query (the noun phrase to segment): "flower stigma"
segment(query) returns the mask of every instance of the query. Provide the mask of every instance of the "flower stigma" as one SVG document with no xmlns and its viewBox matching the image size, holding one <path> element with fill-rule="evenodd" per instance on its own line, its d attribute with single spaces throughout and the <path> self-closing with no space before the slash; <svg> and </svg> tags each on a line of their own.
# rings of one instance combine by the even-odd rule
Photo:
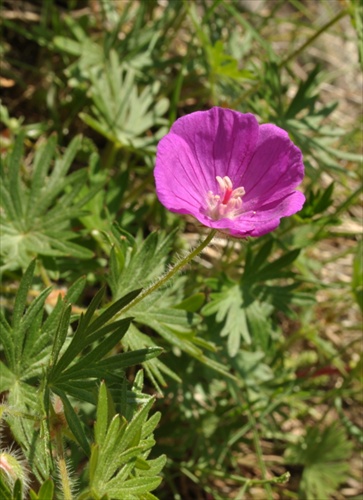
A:
<svg viewBox="0 0 363 500">
<path fill-rule="evenodd" d="M 233 219 L 243 213 L 242 203 L 243 205 L 242 198 L 245 193 L 245 189 L 241 186 L 233 190 L 233 184 L 231 180 L 228 176 L 221 177 L 216 175 L 216 179 L 219 186 L 219 194 L 215 194 L 211 191 L 208 191 L 206 200 L 207 204 L 206 214 L 213 220 L 218 220 L 225 218 Z"/>
</svg>

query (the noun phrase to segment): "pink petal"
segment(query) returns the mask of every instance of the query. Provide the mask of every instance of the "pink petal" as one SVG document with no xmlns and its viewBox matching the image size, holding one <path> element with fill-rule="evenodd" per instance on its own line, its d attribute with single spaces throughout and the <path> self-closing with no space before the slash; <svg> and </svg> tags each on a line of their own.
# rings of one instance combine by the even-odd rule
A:
<svg viewBox="0 0 363 500">
<path fill-rule="evenodd" d="M 237 237 L 260 236 L 275 229 L 279 224 L 281 218 L 294 214 L 302 208 L 305 199 L 303 194 L 295 189 L 303 179 L 304 171 L 301 152 L 292 142 L 285 131 L 274 125 L 270 124 L 259 126 L 255 116 L 221 108 L 213 108 L 208 111 L 196 112 L 178 119 L 173 125 L 169 133 L 160 141 L 157 151 L 156 165 L 154 170 L 157 195 L 166 208 L 175 212 L 192 215 L 206 226 L 220 230 Z M 213 219 L 207 209 L 207 194 L 209 190 L 214 195 L 220 194 L 220 188 L 216 179 L 217 175 L 222 178 L 228 176 L 233 185 L 233 189 L 243 187 L 246 192 L 242 200 L 242 212 L 229 212 L 230 217 L 221 218 L 213 211 Z"/>
<path fill-rule="evenodd" d="M 218 187 L 215 176 L 228 176 L 232 179 L 235 186 L 239 185 L 242 173 L 252 158 L 257 143 L 259 126 L 255 116 L 251 114 L 244 114 L 228 109 L 215 107 L 207 111 L 195 112 L 178 119 L 171 128 L 170 133 L 182 137 L 189 146 L 194 158 L 196 168 L 203 172 L 204 182 L 201 183 L 202 196 L 209 190 L 216 191 Z"/>
<path fill-rule="evenodd" d="M 246 210 L 259 210 L 266 202 L 270 203 L 288 194 L 297 186 L 301 183 L 304 175 L 304 169 L 301 152 L 292 142 L 289 138 L 287 132 L 272 124 L 260 125 L 260 133 L 258 142 L 255 153 L 247 168 L 243 174 L 242 183 L 246 191 L 244 199 Z"/>
</svg>

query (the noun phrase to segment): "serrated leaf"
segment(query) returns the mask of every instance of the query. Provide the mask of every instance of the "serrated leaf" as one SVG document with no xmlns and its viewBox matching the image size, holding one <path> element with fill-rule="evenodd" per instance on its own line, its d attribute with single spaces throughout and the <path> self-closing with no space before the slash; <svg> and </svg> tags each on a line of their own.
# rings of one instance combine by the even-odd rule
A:
<svg viewBox="0 0 363 500">
<path fill-rule="evenodd" d="M 117 297 L 122 293 L 141 286 L 143 287 L 163 272 L 166 259 L 176 233 L 176 230 L 166 235 L 162 233 L 152 233 L 140 244 L 120 231 L 118 227 L 114 225 L 113 230 L 115 246 L 114 251 L 114 277 L 110 281 L 110 285 L 114 296 Z M 124 245 L 127 241 L 128 245 Z"/>
<path fill-rule="evenodd" d="M 345 430 L 335 423 L 322 430 L 317 426 L 308 429 L 305 436 L 302 441 L 295 445 L 290 446 L 286 454 L 286 460 L 290 463 L 298 464 L 304 466 L 302 481 L 300 485 L 300 491 L 301 497 L 313 500 L 319 500 L 322 498 L 328 498 L 346 478 L 349 470 L 349 465 L 347 461 L 351 453 L 352 447 L 352 443 L 346 439 Z"/>
<path fill-rule="evenodd" d="M 147 459 L 150 450 L 155 444 L 152 433 L 160 417 L 160 413 L 148 419 L 148 414 L 155 399 L 149 397 L 136 412 L 130 412 L 130 404 L 133 404 L 133 399 L 125 398 L 123 403 L 126 407 L 124 413 L 130 416 L 129 421 L 124 417 L 116 415 L 108 422 L 111 416 L 107 408 L 107 392 L 106 387 L 101 387 L 99 393 L 99 409 L 97 413 L 97 421 L 95 431 L 100 438 L 99 443 L 92 448 L 90 483 L 91 490 L 100 497 L 113 491 L 113 498 L 118 498 L 118 492 L 122 492 L 122 498 L 128 498 L 129 490 L 124 489 L 125 484 L 129 483 L 134 491 L 137 491 L 139 484 L 144 484 L 145 493 L 154 488 L 153 484 L 159 484 L 161 479 L 158 475 L 165 464 L 165 457 L 163 456 L 151 461 Z M 135 394 L 142 390 L 143 378 L 142 372 L 137 372 L 132 390 Z M 149 482 L 146 477 L 153 480 Z M 134 482 L 134 478 L 139 480 Z"/>
<path fill-rule="evenodd" d="M 223 324 L 220 334 L 223 337 L 228 336 L 227 342 L 228 352 L 231 357 L 236 355 L 240 347 L 241 337 L 248 345 L 251 341 L 251 339 L 246 317 L 246 313 L 243 307 L 244 300 L 241 288 L 237 285 L 227 289 L 220 293 L 211 295 L 211 302 L 203 308 L 202 313 L 208 316 L 212 314 L 216 314 L 216 321 Z"/>
<path fill-rule="evenodd" d="M 89 259 L 93 257 L 93 252 L 77 242 L 71 241 L 80 235 L 71 230 L 71 221 L 85 214 L 81 207 L 100 186 L 93 186 L 86 193 L 84 189 L 89 174 L 86 169 L 79 169 L 71 173 L 69 171 L 81 144 L 81 136 L 73 139 L 61 157 L 53 161 L 56 154 L 56 137 L 52 136 L 41 144 L 29 169 L 29 179 L 24 180 L 19 170 L 22 159 L 22 148 L 14 149 L 5 162 L 8 166 L 1 169 L 1 192 L 2 202 L 1 225 L 1 235 L 2 243 L 0 250 L 4 262 L 2 266 L 3 270 L 9 269 L 26 268 L 32 259 L 41 256 L 71 256 L 82 259 Z M 83 198 L 79 197 L 80 189 L 85 193 Z"/>
<path fill-rule="evenodd" d="M 135 79 L 135 70 L 120 63 L 119 56 L 112 48 L 109 53 L 109 59 L 105 61 L 103 67 L 94 67 L 87 73 L 91 83 L 89 91 L 93 102 L 91 109 L 94 116 L 84 113 L 80 115 L 85 122 L 119 147 L 148 149 L 151 143 L 155 143 L 155 136 L 150 138 L 145 137 L 145 132 L 151 128 L 167 122 L 161 116 L 166 112 L 168 105 L 168 100 L 164 98 L 158 102 L 157 95 L 160 85 L 145 85 L 142 91 L 138 91 Z"/>
</svg>

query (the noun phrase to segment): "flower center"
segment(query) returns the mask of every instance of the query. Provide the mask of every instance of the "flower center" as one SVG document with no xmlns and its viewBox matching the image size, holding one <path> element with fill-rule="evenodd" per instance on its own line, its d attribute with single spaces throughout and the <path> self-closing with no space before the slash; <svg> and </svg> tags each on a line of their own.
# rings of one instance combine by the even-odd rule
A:
<svg viewBox="0 0 363 500">
<path fill-rule="evenodd" d="M 208 191 L 206 199 L 207 205 L 206 213 L 211 219 L 216 220 L 224 218 L 234 219 L 243 212 L 242 205 L 242 198 L 245 193 L 245 189 L 241 187 L 234 189 L 231 179 L 227 176 L 223 177 L 217 176 L 216 179 L 219 186 L 219 194 L 214 194 L 212 191 Z"/>
</svg>

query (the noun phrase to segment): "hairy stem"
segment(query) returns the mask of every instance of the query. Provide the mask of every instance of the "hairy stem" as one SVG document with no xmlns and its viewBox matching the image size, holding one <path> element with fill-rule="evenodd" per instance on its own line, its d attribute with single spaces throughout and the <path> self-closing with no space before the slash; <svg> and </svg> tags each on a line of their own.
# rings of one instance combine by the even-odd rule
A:
<svg viewBox="0 0 363 500">
<path fill-rule="evenodd" d="M 146 297 L 162 286 L 190 262 L 207 247 L 210 242 L 211 242 L 217 231 L 213 229 L 204 240 L 193 250 L 185 257 L 178 261 L 167 273 L 162 276 L 154 283 L 144 290 L 132 301 L 121 310 L 122 314 L 133 307 L 140 302 Z"/>
<path fill-rule="evenodd" d="M 64 456 L 64 452 L 62 438 L 62 433 L 60 429 L 57 428 L 55 437 L 56 441 L 56 447 L 57 459 L 61 481 L 62 487 L 62 491 L 64 500 L 72 500 L 71 482 L 68 474 L 66 461 Z"/>
</svg>

